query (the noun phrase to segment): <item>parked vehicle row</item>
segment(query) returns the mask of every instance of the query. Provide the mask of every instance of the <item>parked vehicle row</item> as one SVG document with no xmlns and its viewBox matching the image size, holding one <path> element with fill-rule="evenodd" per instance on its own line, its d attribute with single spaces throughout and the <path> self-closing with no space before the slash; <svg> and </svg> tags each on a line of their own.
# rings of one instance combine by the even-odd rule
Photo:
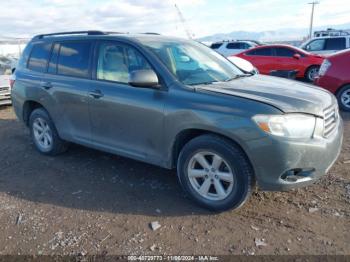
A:
<svg viewBox="0 0 350 262">
<path fill-rule="evenodd" d="M 258 69 L 261 74 L 269 75 L 273 71 L 277 70 L 290 71 L 296 71 L 296 77 L 305 79 L 310 82 L 313 82 L 318 73 L 319 68 L 324 60 L 324 57 L 306 52 L 304 50 L 288 45 L 262 45 L 264 46 L 259 46 L 240 53 L 235 56 L 237 56 L 244 59 L 249 61 Z"/>
<path fill-rule="evenodd" d="M 15 80 L 12 91 L 13 108 L 18 118 L 28 126 L 36 149 L 44 155 L 55 155 L 64 152 L 70 142 L 121 155 L 170 169 L 175 168 L 181 185 L 191 198 L 199 204 L 209 209 L 219 211 L 242 206 L 248 198 L 256 182 L 261 190 L 286 190 L 311 184 L 327 172 L 338 157 L 342 145 L 343 124 L 335 97 L 325 90 L 303 83 L 279 78 L 244 72 L 210 48 L 193 41 L 154 35 L 113 34 L 97 31 L 71 32 L 35 36 L 25 49 L 14 74 Z"/>
</svg>

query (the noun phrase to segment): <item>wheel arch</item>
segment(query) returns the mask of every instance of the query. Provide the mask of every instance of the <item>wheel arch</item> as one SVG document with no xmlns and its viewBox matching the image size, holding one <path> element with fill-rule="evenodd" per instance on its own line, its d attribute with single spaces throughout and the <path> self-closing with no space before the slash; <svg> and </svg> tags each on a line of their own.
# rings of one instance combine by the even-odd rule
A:
<svg viewBox="0 0 350 262">
<path fill-rule="evenodd" d="M 341 89 L 345 87 L 346 86 L 350 86 L 350 82 L 348 83 L 343 84 L 336 89 L 335 95 L 338 95 Z"/>
<path fill-rule="evenodd" d="M 319 67 L 322 65 L 315 64 L 311 64 L 313 65 L 309 65 L 305 70 L 304 73 L 304 77 L 307 77 L 307 74 L 310 69 L 310 68 L 315 67 L 321 68 Z"/>
<path fill-rule="evenodd" d="M 212 135 L 220 137 L 225 139 L 237 146 L 243 153 L 250 164 L 252 168 L 253 171 L 254 169 L 254 165 L 253 167 L 252 162 L 241 144 L 227 135 L 209 130 L 196 128 L 190 128 L 182 130 L 181 130 L 176 136 L 174 141 L 172 145 L 171 158 L 171 168 L 175 168 L 177 165 L 178 157 L 182 149 L 187 143 L 193 139 L 202 135 Z"/>
<path fill-rule="evenodd" d="M 29 119 L 31 114 L 35 109 L 40 108 L 44 108 L 46 110 L 44 106 L 40 103 L 36 101 L 32 100 L 28 100 L 24 102 L 23 107 L 23 119 L 24 123 L 28 126 L 29 124 Z"/>
</svg>

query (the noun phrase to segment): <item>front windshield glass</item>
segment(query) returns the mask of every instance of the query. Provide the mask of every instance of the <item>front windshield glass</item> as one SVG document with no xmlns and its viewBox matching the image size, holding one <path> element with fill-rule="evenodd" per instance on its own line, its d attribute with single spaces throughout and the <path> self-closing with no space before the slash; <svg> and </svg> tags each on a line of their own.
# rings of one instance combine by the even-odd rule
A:
<svg viewBox="0 0 350 262">
<path fill-rule="evenodd" d="M 215 82 L 229 81 L 244 73 L 226 59 L 208 47 L 194 41 L 163 40 L 159 41 L 155 40 L 146 40 L 142 39 L 142 43 L 147 47 L 164 63 L 171 73 L 175 75 L 178 80 L 187 85 L 209 84 Z"/>
</svg>

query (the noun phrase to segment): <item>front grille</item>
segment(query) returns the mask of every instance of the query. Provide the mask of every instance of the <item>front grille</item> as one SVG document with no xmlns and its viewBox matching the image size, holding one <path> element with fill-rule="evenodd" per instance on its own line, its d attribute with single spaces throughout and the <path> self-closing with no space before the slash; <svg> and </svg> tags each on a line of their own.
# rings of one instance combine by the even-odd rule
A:
<svg viewBox="0 0 350 262">
<path fill-rule="evenodd" d="M 331 106 L 324 110 L 324 137 L 329 137 L 333 132 L 336 128 L 338 124 L 339 119 L 339 115 L 338 108 L 335 106 Z"/>
</svg>

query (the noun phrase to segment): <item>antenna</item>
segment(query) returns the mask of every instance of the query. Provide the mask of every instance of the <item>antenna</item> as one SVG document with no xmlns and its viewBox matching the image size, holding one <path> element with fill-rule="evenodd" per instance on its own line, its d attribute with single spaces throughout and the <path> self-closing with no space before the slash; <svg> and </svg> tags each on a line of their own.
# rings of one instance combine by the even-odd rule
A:
<svg viewBox="0 0 350 262">
<path fill-rule="evenodd" d="M 189 39 L 192 39 L 194 35 L 191 32 L 188 27 L 185 19 L 181 11 L 177 5 L 176 3 L 175 6 L 176 9 L 181 22 L 182 23 L 186 34 Z"/>
</svg>

